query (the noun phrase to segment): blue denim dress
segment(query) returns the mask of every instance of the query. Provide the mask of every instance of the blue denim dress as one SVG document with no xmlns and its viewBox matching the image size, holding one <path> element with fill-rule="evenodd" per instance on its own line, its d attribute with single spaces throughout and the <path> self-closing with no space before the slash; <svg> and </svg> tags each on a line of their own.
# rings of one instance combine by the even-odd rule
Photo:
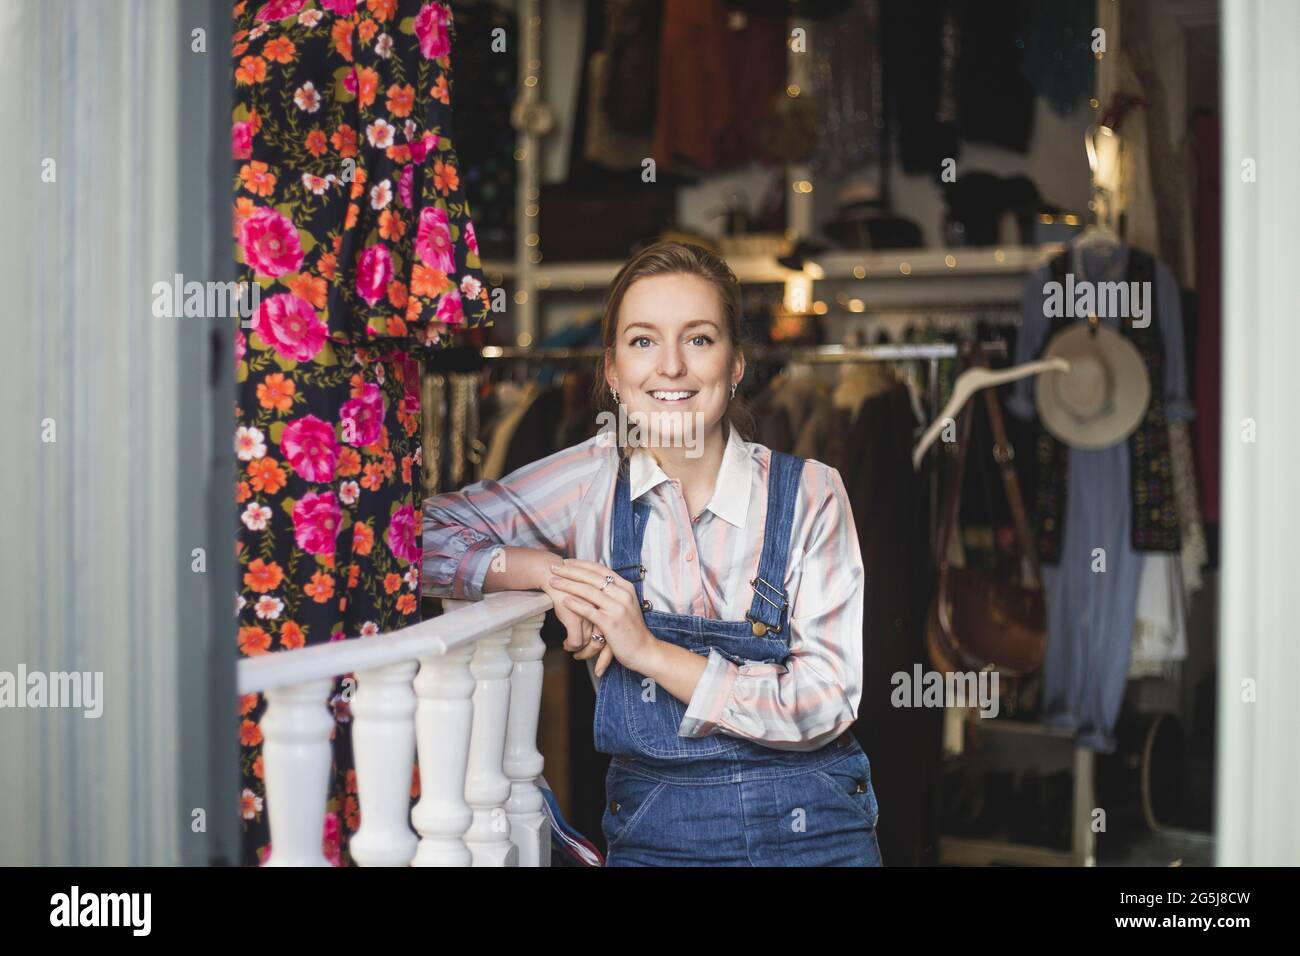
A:
<svg viewBox="0 0 1300 956">
<path fill-rule="evenodd" d="M 599 683 L 594 719 L 595 748 L 613 757 L 606 779 L 607 803 L 602 819 L 608 866 L 878 866 L 882 863 L 875 831 L 878 815 L 868 759 L 849 730 L 815 752 L 780 750 L 719 732 L 699 739 L 677 736 L 687 706 L 647 678 L 614 661 Z M 658 638 L 707 657 L 712 648 L 737 665 L 755 662 L 786 663 L 788 597 L 783 588 L 802 459 L 773 451 L 764 541 L 750 612 L 739 622 L 654 611 L 643 596 L 641 550 L 650 504 L 631 501 L 626 462 L 616 484 L 612 539 L 613 570 L 634 584 L 647 628 Z"/>
</svg>

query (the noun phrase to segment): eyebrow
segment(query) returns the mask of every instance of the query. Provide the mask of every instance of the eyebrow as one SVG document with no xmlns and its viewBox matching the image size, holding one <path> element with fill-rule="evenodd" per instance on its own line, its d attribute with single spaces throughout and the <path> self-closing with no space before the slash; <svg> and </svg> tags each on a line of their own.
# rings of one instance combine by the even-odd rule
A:
<svg viewBox="0 0 1300 956">
<path fill-rule="evenodd" d="M 719 328 L 716 322 L 706 319 L 696 319 L 688 322 L 682 328 L 689 329 L 696 326 L 705 325 L 712 327 L 716 330 Z M 637 327 L 658 331 L 657 327 L 645 322 L 637 321 L 628 324 L 625 328 L 625 333 Z"/>
</svg>

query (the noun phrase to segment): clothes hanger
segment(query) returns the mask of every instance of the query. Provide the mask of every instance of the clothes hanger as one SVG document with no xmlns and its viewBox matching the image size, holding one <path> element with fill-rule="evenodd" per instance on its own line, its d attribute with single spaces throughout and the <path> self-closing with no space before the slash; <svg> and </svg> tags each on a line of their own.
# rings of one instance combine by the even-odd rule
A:
<svg viewBox="0 0 1300 956">
<path fill-rule="evenodd" d="M 980 367 L 971 368 L 959 375 L 954 384 L 952 396 L 941 412 L 929 426 L 914 449 L 912 458 L 914 469 L 918 469 L 929 447 L 933 444 L 948 420 L 956 421 L 956 416 L 972 394 L 978 390 L 1049 371 L 1069 371 L 1070 365 L 1064 358 L 1042 359 L 995 371 Z"/>
</svg>

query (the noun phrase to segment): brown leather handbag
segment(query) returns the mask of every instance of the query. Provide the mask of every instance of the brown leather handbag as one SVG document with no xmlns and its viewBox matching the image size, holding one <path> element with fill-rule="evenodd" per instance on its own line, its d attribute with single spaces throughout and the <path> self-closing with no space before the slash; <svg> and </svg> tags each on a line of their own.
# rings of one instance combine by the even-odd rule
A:
<svg viewBox="0 0 1300 956">
<path fill-rule="evenodd" d="M 938 589 L 927 618 L 926 637 L 928 655 L 933 666 L 940 671 L 998 671 L 1000 695 L 1010 713 L 1032 707 L 1035 685 L 1031 678 L 1041 669 L 1046 649 L 1046 615 L 1038 558 L 1012 460 L 1013 452 L 1007 438 L 999 404 L 993 388 L 983 389 L 995 441 L 994 454 L 1010 504 L 1022 556 L 1030 575 L 1029 587 L 1009 581 L 981 569 L 952 566 L 947 558 L 950 536 L 959 532 L 959 503 L 972 422 L 972 402 L 960 414 L 960 432 L 956 466 L 949 482 L 937 540 Z M 983 364 L 981 355 L 976 351 L 971 361 Z"/>
</svg>

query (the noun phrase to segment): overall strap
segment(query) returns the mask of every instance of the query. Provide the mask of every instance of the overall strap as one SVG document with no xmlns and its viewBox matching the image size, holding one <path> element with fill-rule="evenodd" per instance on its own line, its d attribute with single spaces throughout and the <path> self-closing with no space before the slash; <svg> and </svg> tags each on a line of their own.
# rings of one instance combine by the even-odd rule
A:
<svg viewBox="0 0 1300 956">
<path fill-rule="evenodd" d="M 630 494 L 629 462 L 624 458 L 620 465 L 615 487 L 611 552 L 612 570 L 634 585 L 638 599 L 644 610 L 649 610 L 642 594 L 645 569 L 641 562 L 642 545 L 650 507 L 647 501 L 638 501 L 633 505 Z"/>
<path fill-rule="evenodd" d="M 769 469 L 767 510 L 762 549 L 757 576 L 750 582 L 755 594 L 747 617 L 756 636 L 763 636 L 769 631 L 780 633 L 785 629 L 788 598 L 784 586 L 795 507 L 804 459 L 773 450 Z"/>
</svg>

